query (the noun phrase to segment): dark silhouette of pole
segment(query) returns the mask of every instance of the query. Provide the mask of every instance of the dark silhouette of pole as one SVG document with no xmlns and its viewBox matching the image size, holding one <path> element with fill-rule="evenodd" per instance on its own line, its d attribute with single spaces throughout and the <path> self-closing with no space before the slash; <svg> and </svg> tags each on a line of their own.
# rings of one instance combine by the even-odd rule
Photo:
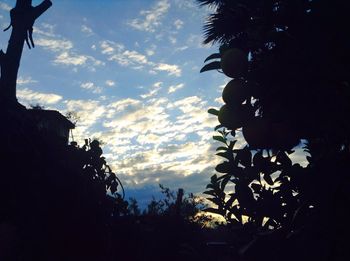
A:
<svg viewBox="0 0 350 261">
<path fill-rule="evenodd" d="M 35 7 L 32 6 L 32 0 L 17 0 L 15 8 L 10 11 L 11 23 L 9 27 L 4 30 L 5 31 L 12 27 L 12 30 L 6 53 L 4 53 L 1 49 L 0 54 L 1 78 L 0 79 L 0 98 L 6 101 L 17 102 L 16 95 L 16 82 L 25 40 L 29 48 L 34 47 L 34 42 L 32 37 L 34 21 L 47 10 L 53 3 L 49 0 L 44 0 L 42 3 Z"/>
</svg>

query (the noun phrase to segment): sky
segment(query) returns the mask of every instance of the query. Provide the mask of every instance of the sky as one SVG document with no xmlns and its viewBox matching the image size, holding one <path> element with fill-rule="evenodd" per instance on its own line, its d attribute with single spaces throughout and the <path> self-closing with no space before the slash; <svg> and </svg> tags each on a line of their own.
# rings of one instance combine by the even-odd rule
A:
<svg viewBox="0 0 350 261">
<path fill-rule="evenodd" d="M 204 191 L 218 160 L 215 156 L 216 143 L 212 140 L 213 129 L 217 124 L 217 119 L 206 112 L 211 107 L 219 107 L 222 88 L 229 79 L 221 74 L 213 72 L 202 74 L 198 73 L 205 58 L 217 50 L 216 46 L 203 46 L 202 27 L 208 10 L 201 8 L 191 0 L 53 0 L 53 6 L 36 21 L 33 34 L 36 47 L 30 51 L 25 45 L 20 68 L 17 86 L 18 101 L 27 106 L 39 104 L 45 108 L 58 110 L 65 115 L 69 112 L 76 112 L 78 120 L 74 132 L 74 139 L 82 146 L 85 138 L 98 139 L 103 142 L 103 151 L 108 163 L 123 183 L 126 190 L 126 198 L 135 197 L 142 203 L 148 201 L 159 192 L 158 183 L 172 189 L 183 188 L 188 192 L 199 193 Z M 0 26 L 5 29 L 10 23 L 9 11 L 15 4 L 15 0 L 1 0 L 0 5 Z M 6 50 L 11 30 L 1 33 L 0 39 L 1 49 Z M 33 0 L 33 7 L 42 1 Z"/>
<path fill-rule="evenodd" d="M 213 130 L 218 123 L 216 118 L 208 114 L 207 110 L 212 107 L 218 108 L 222 105 L 221 95 L 222 89 L 229 80 L 225 75 L 214 71 L 201 74 L 199 72 L 205 58 L 216 51 L 218 46 L 203 45 L 203 32 L 202 27 L 209 10 L 199 7 L 194 0 L 52 0 L 53 6 L 36 21 L 33 35 L 36 48 L 29 50 L 25 45 L 17 85 L 17 99 L 27 107 L 39 104 L 45 108 L 58 110 L 65 115 L 70 111 L 76 114 L 77 122 L 73 138 L 82 146 L 85 138 L 102 140 L 104 154 L 108 163 L 123 183 L 126 190 L 126 198 L 134 197 L 143 205 L 159 194 L 158 183 L 172 189 L 183 188 L 188 192 L 202 193 L 219 160 L 215 155 L 215 150 L 219 144 L 212 140 Z M 15 4 L 15 0 L 0 0 L 0 26 L 5 29 L 10 23 L 9 11 Z M 0 33 L 0 48 L 6 51 L 10 31 Z M 33 7 L 42 1 L 33 0 Z"/>
</svg>

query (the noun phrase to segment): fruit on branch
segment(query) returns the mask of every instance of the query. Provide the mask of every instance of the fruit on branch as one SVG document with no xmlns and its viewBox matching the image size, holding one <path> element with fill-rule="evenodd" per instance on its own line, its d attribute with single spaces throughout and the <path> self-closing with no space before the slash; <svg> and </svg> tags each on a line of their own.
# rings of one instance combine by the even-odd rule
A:
<svg viewBox="0 0 350 261">
<path fill-rule="evenodd" d="M 222 56 L 221 63 L 221 68 L 225 75 L 232 78 L 238 78 L 242 77 L 247 73 L 248 69 L 248 57 L 246 53 L 245 53 L 241 50 L 237 48 L 233 48 L 224 52 Z"/>
<path fill-rule="evenodd" d="M 249 121 L 250 115 L 251 115 L 251 111 L 249 106 L 245 104 L 239 104 L 235 106 L 230 106 L 226 104 L 221 107 L 218 115 L 218 119 L 221 124 L 225 127 L 231 130 L 234 130 L 240 128 L 245 125 L 246 122 Z"/>
<path fill-rule="evenodd" d="M 227 104 L 233 106 L 241 104 L 246 100 L 248 96 L 247 91 L 244 80 L 240 79 L 234 79 L 229 82 L 225 87 L 222 94 L 223 101 Z"/>
</svg>

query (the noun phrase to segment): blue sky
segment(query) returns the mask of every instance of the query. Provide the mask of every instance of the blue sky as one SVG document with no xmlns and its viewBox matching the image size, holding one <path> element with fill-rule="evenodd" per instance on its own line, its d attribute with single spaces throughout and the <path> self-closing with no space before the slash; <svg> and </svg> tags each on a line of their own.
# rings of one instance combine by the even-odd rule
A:
<svg viewBox="0 0 350 261">
<path fill-rule="evenodd" d="M 205 58 L 210 54 L 216 51 L 216 47 L 202 46 L 202 25 L 208 10 L 198 7 L 193 0 L 55 0 L 51 8 L 36 22 L 34 30 L 34 41 L 37 47 L 31 50 L 25 46 L 18 78 L 17 95 L 20 102 L 25 105 L 39 104 L 48 109 L 57 109 L 64 114 L 70 111 L 76 112 L 79 118 L 74 134 L 76 140 L 82 145 L 84 138 L 98 138 L 104 142 L 104 153 L 109 163 L 125 185 L 128 197 L 133 196 L 142 201 L 149 201 L 152 194 L 157 194 L 159 183 L 174 189 L 182 186 L 187 192 L 203 192 L 218 159 L 214 157 L 216 144 L 211 139 L 216 122 L 215 118 L 207 114 L 208 107 L 217 107 L 222 88 L 229 79 L 215 72 L 203 74 L 198 73 Z M 2 28 L 6 28 L 9 23 L 9 9 L 14 6 L 15 0 L 8 1 L 2 0 L 0 4 L 0 23 Z M 10 32 L 1 32 L 0 42 L 2 50 L 6 50 Z M 34 0 L 33 5 L 41 3 Z"/>
<path fill-rule="evenodd" d="M 74 134 L 75 140 L 82 145 L 84 138 L 97 138 L 104 142 L 103 149 L 107 160 L 124 184 L 128 197 L 136 197 L 142 204 L 158 193 L 158 183 L 174 189 L 181 187 L 188 192 L 199 193 L 203 191 L 219 160 L 215 155 L 215 148 L 219 145 L 212 140 L 213 130 L 218 121 L 207 113 L 207 108 L 220 106 L 222 89 L 230 79 L 219 73 L 213 72 L 199 74 L 205 58 L 217 50 L 216 46 L 202 46 L 202 25 L 209 10 L 197 6 L 195 0 L 53 0 L 53 6 L 36 22 L 34 30 L 34 41 L 37 47 L 31 50 L 25 46 L 18 78 L 17 95 L 20 102 L 26 106 L 39 104 L 48 109 L 58 109 L 63 115 L 73 111 L 79 116 Z M 9 25 L 9 10 L 15 5 L 15 0 L 1 0 L 0 5 L 0 24 L 3 29 Z M 0 47 L 5 51 L 10 31 L 1 33 Z M 34 6 L 41 2 L 37 0 L 33 0 Z"/>
</svg>

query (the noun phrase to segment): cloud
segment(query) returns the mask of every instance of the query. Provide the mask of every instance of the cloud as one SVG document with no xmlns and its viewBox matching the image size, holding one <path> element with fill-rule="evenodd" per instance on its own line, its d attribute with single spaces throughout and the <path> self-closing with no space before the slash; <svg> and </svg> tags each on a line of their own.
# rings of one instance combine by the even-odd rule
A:
<svg viewBox="0 0 350 261">
<path fill-rule="evenodd" d="M 146 54 L 149 56 L 151 56 L 155 54 L 155 49 L 156 51 L 157 47 L 155 44 L 153 44 L 147 49 L 146 50 Z"/>
<path fill-rule="evenodd" d="M 123 44 L 117 43 L 111 41 L 105 40 L 100 42 L 101 53 L 110 55 L 115 53 L 118 52 L 118 53 L 124 50 L 125 48 Z"/>
<path fill-rule="evenodd" d="M 107 60 L 115 62 L 122 66 L 126 67 L 131 66 L 133 69 L 138 70 L 142 69 L 146 66 L 151 68 L 150 71 L 155 74 L 159 71 L 164 71 L 168 73 L 168 75 L 173 75 L 178 77 L 181 76 L 181 69 L 178 65 L 174 65 L 165 63 L 159 63 L 148 60 L 147 56 L 134 50 L 126 50 L 124 45 L 110 41 L 100 41 L 100 49 L 102 54 L 107 55 Z M 148 50 L 148 55 L 153 54 L 152 51 Z M 156 46 L 151 47 L 156 49 Z"/>
<path fill-rule="evenodd" d="M 171 93 L 173 93 L 182 88 L 185 86 L 182 82 L 181 84 L 175 85 L 170 86 L 168 90 L 169 95 Z"/>
<path fill-rule="evenodd" d="M 140 64 L 146 64 L 148 62 L 146 56 L 139 53 L 135 51 L 130 51 L 126 50 L 123 54 L 123 56 L 130 60 L 132 62 Z"/>
<path fill-rule="evenodd" d="M 168 75 L 174 75 L 178 77 L 181 76 L 181 70 L 178 65 L 173 65 L 162 63 L 158 63 L 154 68 L 154 70 L 161 71 L 166 71 L 170 74 Z"/>
<path fill-rule="evenodd" d="M 171 36 L 168 37 L 168 38 L 171 44 L 176 44 L 177 40 L 175 37 Z"/>
<path fill-rule="evenodd" d="M 177 30 L 181 29 L 183 27 L 184 23 L 182 20 L 178 19 L 174 21 L 174 25 Z"/>
<path fill-rule="evenodd" d="M 68 65 L 72 65 L 76 66 L 81 65 L 85 65 L 88 59 L 88 57 L 83 55 L 77 55 L 66 52 L 64 52 L 59 55 L 58 55 L 54 61 L 54 63 Z"/>
<path fill-rule="evenodd" d="M 70 65 L 75 66 L 87 66 L 94 70 L 94 66 L 101 66 L 105 64 L 102 61 L 98 60 L 91 56 L 87 55 L 80 55 L 76 54 L 73 52 L 68 52 L 66 51 L 61 53 L 57 56 L 56 57 L 54 61 L 55 64 L 60 64 L 70 66 Z"/>
<path fill-rule="evenodd" d="M 81 27 L 81 31 L 87 35 L 88 36 L 90 36 L 94 34 L 93 30 L 89 27 L 85 25 L 82 25 Z"/>
<path fill-rule="evenodd" d="M 56 54 L 56 56 L 53 61 L 54 64 L 59 64 L 69 66 L 81 66 L 86 67 L 95 72 L 97 66 L 103 66 L 105 63 L 97 59 L 90 55 L 80 54 L 76 53 L 74 49 L 74 45 L 71 41 L 67 40 L 60 36 L 54 33 L 54 26 L 47 24 L 41 24 L 41 28 L 36 27 L 35 30 L 41 37 L 35 41 L 36 45 L 40 46 Z"/>
<path fill-rule="evenodd" d="M 116 83 L 114 81 L 110 80 L 106 80 L 105 83 L 108 87 L 112 87 L 116 85 Z"/>
<path fill-rule="evenodd" d="M 88 90 L 95 94 L 100 94 L 102 92 L 102 88 L 100 87 L 95 85 L 94 83 L 90 82 L 85 82 L 80 85 L 81 88 Z"/>
<path fill-rule="evenodd" d="M 0 9 L 1 9 L 5 11 L 9 11 L 13 8 L 7 4 L 8 3 L 0 2 Z"/>
<path fill-rule="evenodd" d="M 35 44 L 38 46 L 44 47 L 42 48 L 55 52 L 63 51 L 67 51 L 73 48 L 73 44 L 71 41 L 59 39 L 52 39 L 40 38 L 35 41 Z"/>
<path fill-rule="evenodd" d="M 168 0 L 161 0 L 156 3 L 156 5 L 150 10 L 144 10 L 140 12 L 141 18 L 132 19 L 132 20 L 128 22 L 128 25 L 138 30 L 142 31 L 151 32 L 155 32 L 157 27 L 161 26 L 161 21 L 164 16 L 168 11 L 170 7 L 170 4 Z"/>
<path fill-rule="evenodd" d="M 162 86 L 163 82 L 156 82 L 152 87 L 150 91 L 146 94 L 140 95 L 142 99 L 143 98 L 144 99 L 149 98 L 156 95 L 159 91 L 161 88 L 161 84 Z"/>
<path fill-rule="evenodd" d="M 17 81 L 17 85 L 25 85 L 33 83 L 37 83 L 39 81 L 34 80 L 30 77 L 20 77 L 22 76 L 18 77 Z"/>
<path fill-rule="evenodd" d="M 36 92 L 27 88 L 23 88 L 25 89 L 21 89 L 17 90 L 17 96 L 21 101 L 27 105 L 33 104 L 37 103 L 41 105 L 52 105 L 57 103 L 62 100 L 62 96 L 56 94 L 50 93 L 44 93 Z"/>
<path fill-rule="evenodd" d="M 66 105 L 65 112 L 74 112 L 76 115 L 78 120 L 75 128 L 74 135 L 77 141 L 81 141 L 87 138 L 93 138 L 93 127 L 102 117 L 105 114 L 106 110 L 105 106 L 101 105 L 99 101 L 89 100 L 68 100 L 63 102 Z"/>
<path fill-rule="evenodd" d="M 123 100 L 121 100 L 110 104 L 109 107 L 115 109 L 115 112 L 125 111 L 128 108 L 141 104 L 141 102 L 137 100 L 129 98 Z"/>
<path fill-rule="evenodd" d="M 105 108 L 103 123 L 103 129 L 93 135 L 109 144 L 105 151 L 107 158 L 113 169 L 117 170 L 124 183 L 131 186 L 139 186 L 157 182 L 163 183 L 184 180 L 186 176 L 191 176 L 200 173 L 207 177 L 211 175 L 218 160 L 214 157 L 216 145 L 210 142 L 212 135 L 212 129 L 216 124 L 207 112 L 206 102 L 198 96 L 193 96 L 171 102 L 165 97 L 156 97 L 152 95 L 141 100 L 129 98 L 113 102 Z M 153 83 L 152 89 L 160 89 L 162 82 Z M 174 120 L 169 120 L 172 114 L 178 115 Z"/>
</svg>

